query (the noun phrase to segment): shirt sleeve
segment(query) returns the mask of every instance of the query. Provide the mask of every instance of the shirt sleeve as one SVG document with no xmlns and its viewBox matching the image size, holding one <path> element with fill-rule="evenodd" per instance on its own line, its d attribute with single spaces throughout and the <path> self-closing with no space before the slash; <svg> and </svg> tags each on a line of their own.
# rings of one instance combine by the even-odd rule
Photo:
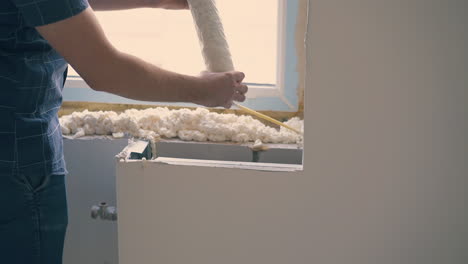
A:
<svg viewBox="0 0 468 264">
<path fill-rule="evenodd" d="M 86 9 L 89 5 L 87 0 L 11 0 L 16 6 L 19 10 L 23 17 L 27 25 L 33 27 L 45 25 L 57 22 L 74 16 Z"/>
</svg>

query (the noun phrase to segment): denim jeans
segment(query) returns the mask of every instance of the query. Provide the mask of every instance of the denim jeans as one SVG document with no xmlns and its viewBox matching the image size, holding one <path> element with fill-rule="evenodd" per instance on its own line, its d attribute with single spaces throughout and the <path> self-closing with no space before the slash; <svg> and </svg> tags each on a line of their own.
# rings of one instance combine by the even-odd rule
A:
<svg viewBox="0 0 468 264">
<path fill-rule="evenodd" d="M 46 175 L 39 173 L 32 175 L 25 175 L 14 172 L 12 173 L 0 173 L 0 263 L 9 264 L 58 264 L 62 263 L 63 248 L 68 219 L 65 184 L 65 175 Z"/>
</svg>

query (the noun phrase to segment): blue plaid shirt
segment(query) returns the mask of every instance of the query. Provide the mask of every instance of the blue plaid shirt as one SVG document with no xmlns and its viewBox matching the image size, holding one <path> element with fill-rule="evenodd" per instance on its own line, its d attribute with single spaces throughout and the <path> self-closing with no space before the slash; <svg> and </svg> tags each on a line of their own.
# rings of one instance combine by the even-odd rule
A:
<svg viewBox="0 0 468 264">
<path fill-rule="evenodd" d="M 57 114 L 62 102 L 62 91 L 67 71 L 67 63 L 39 34 L 35 27 L 52 23 L 74 16 L 88 7 L 87 0 L 0 0 L 0 172 L 12 172 L 16 170 L 20 173 L 66 174 L 66 170 L 63 157 L 62 136 Z"/>
</svg>

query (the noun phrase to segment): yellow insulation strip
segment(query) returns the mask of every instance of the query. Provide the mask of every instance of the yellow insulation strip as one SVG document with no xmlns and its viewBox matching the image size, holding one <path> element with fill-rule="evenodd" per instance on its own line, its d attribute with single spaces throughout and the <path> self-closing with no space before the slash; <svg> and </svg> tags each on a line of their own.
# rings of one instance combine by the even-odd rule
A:
<svg viewBox="0 0 468 264">
<path fill-rule="evenodd" d="M 240 109 L 257 117 L 268 121 L 291 130 L 301 135 L 303 135 L 303 133 L 281 122 L 270 117 L 260 113 L 256 111 L 241 105 L 235 102 L 233 102 L 233 104 L 240 108 Z"/>
</svg>

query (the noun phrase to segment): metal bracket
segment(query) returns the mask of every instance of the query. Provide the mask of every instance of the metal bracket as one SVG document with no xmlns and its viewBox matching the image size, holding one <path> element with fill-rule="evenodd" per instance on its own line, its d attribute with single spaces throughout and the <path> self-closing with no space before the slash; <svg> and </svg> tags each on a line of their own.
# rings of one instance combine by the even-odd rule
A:
<svg viewBox="0 0 468 264">
<path fill-rule="evenodd" d="M 128 150 L 127 150 L 129 154 L 128 159 L 139 160 L 145 158 L 148 160 L 152 158 L 152 154 L 151 145 L 148 141 L 142 140 L 138 140 L 129 145 Z"/>
</svg>

